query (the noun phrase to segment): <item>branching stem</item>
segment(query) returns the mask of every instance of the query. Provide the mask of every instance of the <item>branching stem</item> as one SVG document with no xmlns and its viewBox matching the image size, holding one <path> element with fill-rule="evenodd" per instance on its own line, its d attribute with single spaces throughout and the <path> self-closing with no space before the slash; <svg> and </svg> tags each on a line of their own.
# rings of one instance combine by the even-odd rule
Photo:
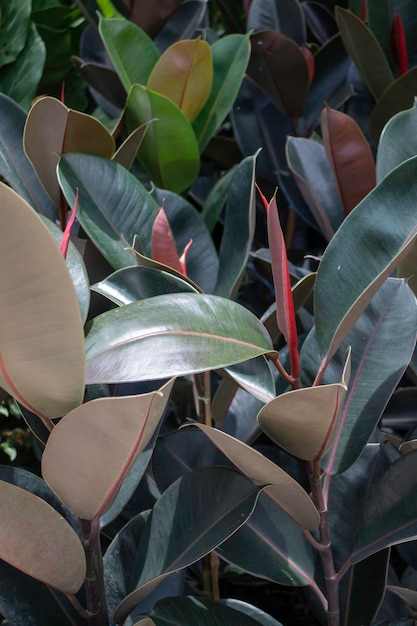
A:
<svg viewBox="0 0 417 626">
<path fill-rule="evenodd" d="M 89 620 L 89 626 L 107 626 L 109 622 L 106 600 L 104 585 L 103 568 L 103 564 L 100 540 L 99 520 L 96 519 L 91 522 L 81 519 L 80 524 L 82 540 L 85 551 L 87 566 L 87 570 L 85 582 L 85 587 L 87 602 L 87 610 L 90 615 Z"/>
</svg>

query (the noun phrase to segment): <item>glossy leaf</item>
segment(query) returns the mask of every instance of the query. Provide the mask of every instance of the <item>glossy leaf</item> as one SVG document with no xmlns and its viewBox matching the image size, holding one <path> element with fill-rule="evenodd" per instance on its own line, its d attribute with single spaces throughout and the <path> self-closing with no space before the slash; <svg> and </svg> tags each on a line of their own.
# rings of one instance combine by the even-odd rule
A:
<svg viewBox="0 0 417 626">
<path fill-rule="evenodd" d="M 336 7 L 335 14 L 343 42 L 349 55 L 357 67 L 362 77 L 376 100 L 380 99 L 384 92 L 391 84 L 395 80 L 382 48 L 373 34 L 360 18 L 340 7 Z"/>
<path fill-rule="evenodd" d="M 390 563 L 390 549 L 385 549 L 373 555 L 351 567 L 346 582 L 348 586 L 348 592 L 346 600 L 346 607 L 343 613 L 346 616 L 347 624 L 374 624 L 377 615 L 384 598 L 387 586 L 388 570 Z"/>
<path fill-rule="evenodd" d="M 288 137 L 286 147 L 287 160 L 290 168 L 294 175 L 301 192 L 317 221 L 324 236 L 329 241 L 343 220 L 344 213 L 333 172 L 326 156 L 325 150 L 322 144 L 313 140 L 300 137 Z"/>
<path fill-rule="evenodd" d="M 25 152 L 32 163 L 45 189 L 57 207 L 60 201 L 60 190 L 56 174 L 56 168 L 61 154 L 72 152 L 92 152 L 100 156 L 111 157 L 114 152 L 114 140 L 104 126 L 96 119 L 83 113 L 69 109 L 57 99 L 48 96 L 38 99 L 29 112 L 26 122 L 23 139 Z"/>
<path fill-rule="evenodd" d="M 13 64 L 1 68 L 0 75 L 0 89 L 2 93 L 6 94 L 25 109 L 29 109 L 32 101 L 36 94 L 39 83 L 41 79 L 46 57 L 46 52 L 45 45 L 34 24 L 31 25 L 25 46 Z"/>
<path fill-rule="evenodd" d="M 259 608 L 241 600 L 239 600 L 232 598 L 225 598 L 220 600 L 220 603 L 224 605 L 234 609 L 252 617 L 260 624 L 264 626 L 283 626 L 282 624 L 263 611 Z"/>
<path fill-rule="evenodd" d="M 341 383 L 298 389 L 282 394 L 265 405 L 258 414 L 258 421 L 263 431 L 278 445 L 299 458 L 311 461 L 322 458 L 331 447 L 335 437 L 347 390 L 350 376 L 350 355 L 348 355 L 342 377 Z"/>
<path fill-rule="evenodd" d="M 298 45 L 290 38 L 276 31 L 269 30 L 256 33 L 251 35 L 251 41 L 252 51 L 247 70 L 248 75 L 272 101 L 279 109 L 288 115 L 291 119 L 298 118 L 301 114 L 309 86 L 309 74 L 307 62 Z"/>
<path fill-rule="evenodd" d="M 185 3 L 179 0 L 175 0 L 174 5 L 170 3 L 171 9 L 176 5 L 174 11 L 157 35 L 154 40 L 159 50 L 166 50 L 169 46 L 178 41 L 192 38 L 202 27 L 207 14 L 208 9 L 206 0 L 190 0 Z M 149 17 L 155 18 L 155 7 L 151 2 L 151 8 L 149 12 Z M 160 3 L 159 7 L 162 8 L 162 3 Z"/>
<path fill-rule="evenodd" d="M 143 0 L 140 2 L 134 2 L 132 6 L 132 10 L 130 18 L 133 22 L 139 26 L 151 37 L 155 37 L 161 30 L 166 23 L 181 4 L 181 0 L 160 0 L 156 3 L 152 0 Z"/>
<path fill-rule="evenodd" d="M 108 108 L 109 104 L 114 112 L 121 112 L 124 106 L 126 96 L 126 92 L 116 72 L 113 68 L 107 67 L 98 63 L 93 63 L 85 62 L 77 56 L 73 56 L 73 62 L 82 77 L 89 87 L 93 88 L 96 98 L 101 96 Z"/>
<path fill-rule="evenodd" d="M 84 581 L 86 573 L 86 565 L 84 552 L 81 542 L 73 529 L 50 505 L 40 498 L 27 491 L 9 483 L 0 480 L 0 493 L 2 498 L 0 533 L 0 555 L 1 559 L 39 580 L 53 587 L 68 593 L 76 593 Z M 27 538 L 22 543 L 22 536 Z M 49 530 L 45 534 L 45 527 Z"/>
<path fill-rule="evenodd" d="M 156 186 L 179 193 L 187 189 L 198 175 L 200 164 L 198 145 L 190 123 L 180 109 L 166 97 L 139 85 L 134 85 L 129 92 L 127 103 L 127 126 L 129 131 L 143 124 L 155 120 L 149 127 L 138 151 L 138 158 Z"/>
<path fill-rule="evenodd" d="M 148 35 L 140 28 L 129 20 L 120 18 L 101 18 L 99 24 L 99 32 L 107 52 L 116 71 L 127 93 L 135 83 L 145 85 L 155 64 L 160 57 L 160 53 Z M 137 62 L 140 57 L 140 63 Z"/>
<path fill-rule="evenodd" d="M 255 174 L 256 156 L 245 158 L 234 170 L 230 184 L 225 210 L 224 226 L 219 255 L 219 268 L 214 293 L 226 297 L 235 298 L 244 274 L 252 247 L 255 228 Z"/>
<path fill-rule="evenodd" d="M 157 261 L 171 267 L 181 274 L 186 275 L 181 264 L 180 259 L 173 235 L 168 221 L 164 209 L 160 207 L 155 219 L 152 230 L 152 258 Z"/>
<path fill-rule="evenodd" d="M 417 190 L 409 183 L 417 173 L 417 159 L 413 158 L 405 162 L 388 175 L 356 208 L 345 220 L 325 251 L 317 275 L 315 293 L 315 317 L 318 341 L 321 353 L 329 361 L 385 279 L 409 252 L 417 234 L 417 215 L 414 209 L 417 204 Z"/>
<path fill-rule="evenodd" d="M 193 127 L 196 135 L 200 151 L 202 153 L 212 137 L 222 124 L 233 105 L 242 82 L 243 77 L 246 70 L 250 55 L 250 43 L 248 35 L 233 34 L 222 38 L 215 42 L 212 47 L 213 63 L 213 85 L 207 102 L 193 123 Z"/>
<path fill-rule="evenodd" d="M 219 297 L 199 294 L 187 294 L 183 293 L 155 297 L 104 313 L 95 318 L 87 329 L 86 345 L 87 355 L 87 380 L 88 384 L 156 379 L 220 368 L 264 354 L 273 353 L 271 342 L 262 324 L 246 309 L 240 305 Z"/>
<path fill-rule="evenodd" d="M 374 158 L 368 142 L 356 122 L 349 116 L 342 112 L 325 107 L 321 116 L 321 127 L 325 151 L 333 170 L 341 199 L 346 214 L 350 213 L 356 206 L 376 185 L 376 174 Z"/>
<path fill-rule="evenodd" d="M 262 356 L 226 368 L 219 372 L 224 377 L 223 382 L 230 381 L 234 381 L 237 385 L 248 393 L 264 402 L 271 400 L 276 395 L 275 390 L 275 380 L 270 367 L 268 360 Z"/>
<path fill-rule="evenodd" d="M 387 469 L 371 487 L 364 507 L 363 520 L 352 557 L 352 562 L 356 563 L 382 549 L 389 546 L 416 538 L 417 534 L 417 509 L 415 505 L 417 489 L 415 474 L 411 468 L 415 465 L 417 451 L 412 451 L 391 464 Z"/>
<path fill-rule="evenodd" d="M 234 608 L 211 600 L 198 598 L 191 596 L 181 596 L 173 598 L 167 598 L 160 601 L 146 614 L 153 619 L 148 623 L 157 626 L 163 626 L 169 623 L 173 626 L 192 626 L 197 623 L 200 626 L 259 626 L 259 621 L 252 617 Z M 148 626 L 145 618 L 137 623 L 133 626 Z M 270 626 L 279 626 L 277 622 L 273 620 Z"/>
<path fill-rule="evenodd" d="M 379 183 L 387 174 L 404 161 L 416 155 L 417 153 L 417 137 L 416 133 L 417 125 L 417 100 L 415 99 L 412 108 L 398 113 L 390 119 L 384 128 L 380 137 L 378 148 L 376 165 L 377 177 Z"/>
<path fill-rule="evenodd" d="M 158 205 L 139 181 L 124 168 L 110 160 L 83 154 L 71 154 L 61 157 L 58 168 L 58 178 L 63 191 L 69 205 L 73 205 L 77 187 L 79 195 L 78 219 L 90 238 L 106 259 L 116 269 L 136 265 L 135 256 L 132 248 L 134 236 L 137 235 L 145 252 L 150 254 L 151 227 L 158 209 Z"/>
<path fill-rule="evenodd" d="M 186 292 L 195 292 L 195 289 L 187 282 L 178 277 L 156 268 L 148 267 L 132 266 L 117 271 L 102 281 L 93 285 L 91 289 L 104 296 L 119 306 L 127 304 L 150 297 L 167 293 Z"/>
<path fill-rule="evenodd" d="M 417 88 L 417 68 L 414 67 L 394 81 L 382 95 L 380 100 L 373 111 L 369 121 L 369 128 L 371 136 L 375 144 L 377 144 L 381 133 L 385 125 L 391 117 L 404 110 L 412 108 Z"/>
<path fill-rule="evenodd" d="M 1 209 L 0 214 L 0 247 L 1 265 L 4 269 L 0 277 L 0 302 L 1 386 L 33 412 L 48 418 L 60 416 L 81 403 L 84 391 L 84 376 L 85 360 L 83 330 L 78 301 L 66 264 L 53 239 L 40 219 L 28 204 L 6 185 L 0 184 Z"/>
<path fill-rule="evenodd" d="M 297 0 L 253 0 L 250 6 L 247 27 L 248 31 L 253 30 L 257 31 L 266 30 L 273 30 L 278 31 L 283 34 L 292 39 L 300 45 L 304 44 L 306 40 L 306 25 L 302 9 Z"/>
<path fill-rule="evenodd" d="M 213 79 L 213 66 L 211 48 L 207 42 L 199 38 L 179 41 L 175 43 L 166 50 L 155 65 L 147 82 L 147 87 L 151 90 L 166 96 L 177 105 L 189 121 L 193 121 L 204 105 L 211 91 Z"/>
<path fill-rule="evenodd" d="M 366 0 L 366 20 L 370 29 L 376 38 L 385 54 L 388 59 L 392 60 L 390 41 L 390 30 L 394 7 L 385 2 L 380 2 L 377 0 Z"/>
<path fill-rule="evenodd" d="M 30 18 L 31 8 L 31 4 L 23 0 L 17 0 L 17 2 L 2 4 L 2 26 L 0 30 L 0 67 L 14 62 L 23 49 L 25 45 L 31 22 Z"/>
<path fill-rule="evenodd" d="M 324 44 L 337 34 L 337 26 L 332 12 L 327 7 L 313 1 L 302 2 L 302 8 L 304 12 L 308 26 L 310 30 L 319 43 Z"/>
<path fill-rule="evenodd" d="M 136 571 L 137 588 L 124 599 L 115 610 L 113 618 L 116 622 L 123 621 L 133 608 L 170 573 L 188 566 L 204 556 L 236 531 L 251 516 L 259 490 L 252 482 L 233 470 L 225 468 L 213 467 L 194 472 L 178 479 L 165 491 L 155 505 L 138 547 L 138 553 L 144 556 Z"/>
<path fill-rule="evenodd" d="M 252 515 L 243 527 L 229 539 L 219 546 L 216 550 L 220 557 L 230 563 L 253 575 L 281 584 L 292 586 L 308 586 L 315 587 L 314 579 L 315 563 L 314 551 L 299 527 L 274 504 L 265 494 L 261 493 L 258 499 L 256 508 Z"/>
<path fill-rule="evenodd" d="M 57 211 L 41 185 L 30 162 L 23 151 L 22 138 L 26 117 L 24 110 L 6 95 L 0 93 L 0 173 L 14 190 L 39 213 L 45 215 L 55 222 Z"/>
<path fill-rule="evenodd" d="M 116 151 L 113 157 L 113 160 L 124 167 L 129 170 L 133 164 L 138 150 L 149 125 L 144 125 L 135 129 L 125 140 Z"/>
<path fill-rule="evenodd" d="M 42 474 L 47 483 L 71 511 L 83 519 L 92 520 L 99 517 L 111 504 L 128 470 L 149 442 L 160 420 L 170 396 L 173 380 L 157 391 L 142 395 L 111 398 L 102 398 L 88 402 L 66 415 L 52 431 L 42 457 Z M 84 447 L 88 446 L 88 456 Z M 107 472 L 101 471 L 104 465 Z M 117 430 L 118 437 L 113 436 Z"/>
<path fill-rule="evenodd" d="M 220 430 L 201 424 L 194 423 L 194 427 L 198 427 L 239 470 L 259 486 L 269 484 L 263 491 L 269 498 L 301 526 L 312 530 L 318 527 L 319 521 L 319 515 L 309 496 L 299 484 L 278 466 L 257 451 Z"/>
</svg>

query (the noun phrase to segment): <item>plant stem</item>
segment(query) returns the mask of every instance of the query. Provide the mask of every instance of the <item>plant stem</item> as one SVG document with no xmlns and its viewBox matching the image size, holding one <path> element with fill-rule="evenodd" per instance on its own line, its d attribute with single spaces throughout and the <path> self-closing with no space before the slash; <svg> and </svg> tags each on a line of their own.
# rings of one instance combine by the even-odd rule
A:
<svg viewBox="0 0 417 626">
<path fill-rule="evenodd" d="M 320 460 L 309 463 L 309 475 L 313 498 L 315 504 L 320 515 L 320 523 L 319 528 L 321 549 L 318 550 L 322 564 L 324 576 L 326 594 L 328 602 L 327 614 L 328 626 L 340 626 L 339 584 L 337 574 L 335 570 L 333 556 L 332 547 L 327 518 L 327 507 L 324 500 L 321 479 L 321 473 Z"/>
<path fill-rule="evenodd" d="M 80 519 L 81 534 L 86 556 L 87 568 L 85 583 L 85 587 L 87 602 L 87 610 L 91 615 L 89 622 L 89 626 L 109 626 L 109 621 L 104 586 L 103 565 L 100 541 L 99 520 L 97 519 L 91 522 Z"/>
</svg>

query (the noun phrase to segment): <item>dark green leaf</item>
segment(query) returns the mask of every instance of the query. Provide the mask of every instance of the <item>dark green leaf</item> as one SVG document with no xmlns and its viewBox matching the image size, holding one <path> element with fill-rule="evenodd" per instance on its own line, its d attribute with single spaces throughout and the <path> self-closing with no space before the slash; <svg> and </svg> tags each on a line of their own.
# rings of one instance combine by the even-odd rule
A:
<svg viewBox="0 0 417 626">
<path fill-rule="evenodd" d="M 247 157 L 235 170 L 230 184 L 226 206 L 224 227 L 219 256 L 219 267 L 216 285 L 213 292 L 219 295 L 231 298 L 235 298 L 245 271 L 252 245 L 255 227 L 255 171 L 256 157 Z"/>
<path fill-rule="evenodd" d="M 0 172 L 13 189 L 33 207 L 37 212 L 46 216 L 55 221 L 57 217 L 57 210 L 45 192 L 23 150 L 23 133 L 26 117 L 24 110 L 10 98 L 4 94 L 0 94 Z"/>
<path fill-rule="evenodd" d="M 324 253 L 317 275 L 315 293 L 316 328 L 320 350 L 323 356 L 327 353 L 326 360 L 329 361 L 385 279 L 409 251 L 417 234 L 417 188 L 409 183 L 417 174 L 417 158 L 412 158 L 405 162 L 384 178 L 378 186 L 363 199 L 344 221 Z"/>
<path fill-rule="evenodd" d="M 207 102 L 193 124 L 194 131 L 198 141 L 200 152 L 204 151 L 210 140 L 223 122 L 233 105 L 240 87 L 250 57 L 250 43 L 248 35 L 233 34 L 222 38 L 215 42 L 212 47 L 214 76 L 212 90 Z"/>
<path fill-rule="evenodd" d="M 87 358 L 87 383 L 117 382 L 156 379 L 220 368 L 271 352 L 272 344 L 262 324 L 246 309 L 240 305 L 216 296 L 183 293 L 157 296 L 112 310 L 96 317 L 88 327 L 86 340 Z"/>
<path fill-rule="evenodd" d="M 367 0 L 367 22 L 370 29 L 376 38 L 385 54 L 388 59 L 391 59 L 390 33 L 392 18 L 395 10 L 390 3 L 378 0 Z"/>
<path fill-rule="evenodd" d="M 96 246 L 114 268 L 118 269 L 136 264 L 134 252 L 132 248 L 134 235 L 138 236 L 145 253 L 150 254 L 151 229 L 158 208 L 157 204 L 137 179 L 124 168 L 113 161 L 91 155 L 72 153 L 61 157 L 58 169 L 58 178 L 70 207 L 74 204 L 76 187 L 79 191 L 79 207 L 77 216 L 83 228 Z"/>
<path fill-rule="evenodd" d="M 135 574 L 137 589 L 127 596 L 116 609 L 112 618 L 117 622 L 122 621 L 140 601 L 154 589 L 158 583 L 170 573 L 184 568 L 201 558 L 234 533 L 250 516 L 255 505 L 259 490 L 252 482 L 233 470 L 219 467 L 203 469 L 180 478 L 168 488 L 156 503 L 142 536 L 138 549 L 141 559 L 137 564 Z"/>
<path fill-rule="evenodd" d="M 371 136 L 375 144 L 378 144 L 380 135 L 385 125 L 389 120 L 393 116 L 401 111 L 412 107 L 417 89 L 417 67 L 414 67 L 400 77 L 388 87 L 375 107 L 369 121 L 369 128 Z"/>
<path fill-rule="evenodd" d="M 391 464 L 385 472 L 371 486 L 365 504 L 363 514 L 363 520 L 352 557 L 352 562 L 356 563 L 384 548 L 402 542 L 417 538 L 417 485 L 416 474 L 414 470 L 417 457 L 417 450 L 410 452 Z"/>
<path fill-rule="evenodd" d="M 255 510 L 247 522 L 229 539 L 221 544 L 216 551 L 223 559 L 251 574 L 281 584 L 293 586 L 304 586 L 309 585 L 314 588 L 315 555 L 312 547 L 307 541 L 300 528 L 265 495 L 260 493 Z"/>
<path fill-rule="evenodd" d="M 5 66 L 0 69 L 0 91 L 12 98 L 26 110 L 30 108 L 32 101 L 36 94 L 38 84 L 41 78 L 46 56 L 45 44 L 39 35 L 34 25 L 32 25 L 24 48 L 12 65 Z"/>
<path fill-rule="evenodd" d="M 394 81 L 394 77 L 382 48 L 373 34 L 365 24 L 357 17 L 353 14 L 337 6 L 335 13 L 344 45 L 349 55 L 357 67 L 369 89 L 377 101 L 390 85 Z"/>
<path fill-rule="evenodd" d="M 200 165 L 199 150 L 193 128 L 181 110 L 168 98 L 140 85 L 133 85 L 130 90 L 127 101 L 127 111 L 126 115 L 128 132 L 132 132 L 139 126 L 150 123 L 137 154 L 139 160 L 156 186 L 179 193 L 189 188 L 198 174 Z"/>
<path fill-rule="evenodd" d="M 282 626 L 282 624 L 263 611 L 259 608 L 237 599 L 229 598 L 224 599 L 220 599 L 220 603 L 243 613 L 248 616 L 252 617 L 260 624 L 264 626 Z"/>
<path fill-rule="evenodd" d="M 401 112 L 392 117 L 386 125 L 380 137 L 378 148 L 376 165 L 378 182 L 398 165 L 417 154 L 417 136 L 416 132 L 417 124 L 417 102 L 415 99 L 413 108 Z"/>
<path fill-rule="evenodd" d="M 306 27 L 304 15 L 300 3 L 296 0 L 254 0 L 251 4 L 248 19 L 247 29 L 256 31 L 265 30 L 273 30 L 278 31 L 291 38 L 300 45 L 304 44 L 306 40 Z"/>
<path fill-rule="evenodd" d="M 264 402 L 267 402 L 275 397 L 275 381 L 270 367 L 268 361 L 265 357 L 258 357 L 224 369 L 226 376 L 232 378 L 241 388 L 245 389 L 248 393 Z"/>
<path fill-rule="evenodd" d="M 23 49 L 25 45 L 31 22 L 30 20 L 31 6 L 30 0 L 17 0 L 10 2 L 7 0 L 2 0 L 0 3 L 1 16 L 0 39 L 0 67 L 15 61 L 17 57 Z"/>
<path fill-rule="evenodd" d="M 186 2 L 182 2 L 175 11 L 154 40 L 155 43 L 159 50 L 163 51 L 172 44 L 180 40 L 189 39 L 193 38 L 201 25 L 207 10 L 207 4 L 205 0 L 189 0 Z"/>
</svg>

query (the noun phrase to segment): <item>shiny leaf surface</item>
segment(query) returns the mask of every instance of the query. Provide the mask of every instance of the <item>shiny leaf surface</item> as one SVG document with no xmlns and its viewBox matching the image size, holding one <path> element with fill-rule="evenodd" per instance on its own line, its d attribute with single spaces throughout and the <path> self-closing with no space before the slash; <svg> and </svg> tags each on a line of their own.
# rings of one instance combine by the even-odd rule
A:
<svg viewBox="0 0 417 626">
<path fill-rule="evenodd" d="M 389 120 L 381 134 L 378 147 L 376 168 L 377 172 L 377 179 L 379 183 L 387 174 L 404 161 L 416 155 L 417 151 L 417 102 L 415 99 L 413 108 L 398 113 Z"/>
</svg>

